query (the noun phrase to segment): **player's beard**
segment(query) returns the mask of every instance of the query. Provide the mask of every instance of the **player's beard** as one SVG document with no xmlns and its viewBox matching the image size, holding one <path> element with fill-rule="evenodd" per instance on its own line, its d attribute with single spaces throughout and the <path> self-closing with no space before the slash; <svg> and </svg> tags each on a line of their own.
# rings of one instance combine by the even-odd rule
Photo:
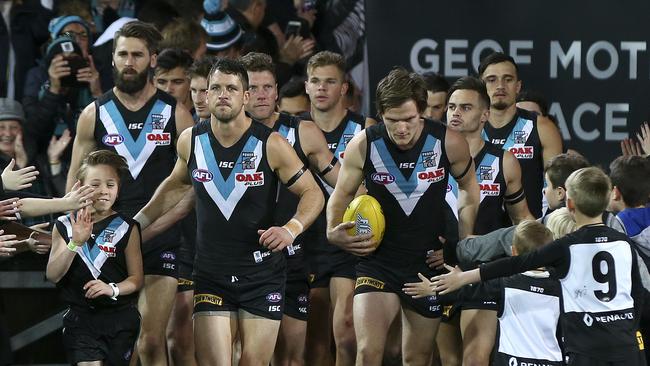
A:
<svg viewBox="0 0 650 366">
<path fill-rule="evenodd" d="M 504 110 L 510 107 L 510 104 L 509 104 L 505 102 L 501 101 L 502 102 L 498 102 L 491 104 L 491 107 L 497 110 Z"/>
<path fill-rule="evenodd" d="M 114 67 L 113 70 L 113 77 L 116 88 L 121 91 L 127 94 L 133 94 L 140 91 L 145 87 L 149 77 L 149 68 L 145 69 L 143 72 L 137 73 L 135 78 L 127 79 L 124 78 L 124 70 L 121 72 Z"/>
<path fill-rule="evenodd" d="M 243 107 L 243 105 L 239 110 L 235 110 L 235 109 L 231 107 L 230 111 L 222 111 L 218 109 L 213 113 L 213 114 L 219 122 L 225 123 L 229 123 L 236 118 L 239 113 Z"/>
</svg>

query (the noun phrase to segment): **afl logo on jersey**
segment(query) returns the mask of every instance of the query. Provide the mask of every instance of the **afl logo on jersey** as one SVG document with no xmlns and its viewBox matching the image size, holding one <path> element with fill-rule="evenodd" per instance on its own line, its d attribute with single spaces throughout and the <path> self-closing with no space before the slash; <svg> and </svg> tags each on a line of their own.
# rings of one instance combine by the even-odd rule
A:
<svg viewBox="0 0 650 366">
<path fill-rule="evenodd" d="M 384 172 L 376 172 L 371 175 L 371 180 L 376 183 L 379 184 L 385 185 L 393 183 L 395 181 L 395 177 L 392 174 Z"/>
<path fill-rule="evenodd" d="M 282 300 L 282 296 L 280 293 L 276 292 L 275 292 L 267 295 L 266 298 L 268 302 L 275 303 L 279 302 Z"/>
<path fill-rule="evenodd" d="M 106 145 L 111 146 L 119 145 L 119 144 L 123 143 L 124 139 L 123 135 L 117 134 L 107 134 L 102 138 L 102 142 Z"/>
<path fill-rule="evenodd" d="M 209 182 L 213 180 L 213 175 L 210 171 L 202 169 L 194 169 L 191 175 L 194 180 L 198 182 L 203 183 Z"/>
<path fill-rule="evenodd" d="M 453 188 L 452 189 L 452 185 L 448 183 L 447 186 L 447 190 L 445 191 L 450 192 L 451 192 Z"/>
</svg>

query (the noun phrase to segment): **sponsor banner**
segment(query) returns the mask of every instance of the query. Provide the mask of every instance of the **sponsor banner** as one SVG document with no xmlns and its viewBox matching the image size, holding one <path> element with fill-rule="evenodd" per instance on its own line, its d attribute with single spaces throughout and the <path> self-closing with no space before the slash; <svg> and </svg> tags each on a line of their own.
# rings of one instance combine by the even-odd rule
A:
<svg viewBox="0 0 650 366">
<path fill-rule="evenodd" d="M 481 2 L 462 0 L 446 3 L 410 0 L 400 1 L 366 1 L 367 53 L 371 96 L 374 96 L 378 81 L 397 65 L 419 72 L 433 71 L 443 74 L 452 82 L 463 75 L 475 75 L 481 59 L 494 50 L 502 51 L 512 56 L 518 64 L 522 88 L 539 91 L 548 98 L 550 113 L 556 117 L 566 148 L 576 149 L 594 163 L 607 164 L 620 154 L 620 140 L 636 133 L 641 122 L 648 120 L 647 96 L 650 92 L 650 28 L 637 26 L 645 23 L 650 7 L 649 2 L 631 2 L 619 7 L 605 0 L 591 1 L 587 10 L 583 2 L 550 1 L 538 2 L 507 0 L 496 2 Z M 514 152 L 523 159 L 533 152 L 523 150 Z"/>
</svg>

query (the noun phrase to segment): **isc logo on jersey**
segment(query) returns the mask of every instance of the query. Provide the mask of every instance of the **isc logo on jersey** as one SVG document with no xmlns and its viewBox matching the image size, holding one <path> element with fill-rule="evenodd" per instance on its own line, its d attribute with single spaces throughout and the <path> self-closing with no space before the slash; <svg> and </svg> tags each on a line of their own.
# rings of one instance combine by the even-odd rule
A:
<svg viewBox="0 0 650 366">
<path fill-rule="evenodd" d="M 534 147 L 532 146 L 515 146 L 517 147 L 513 147 L 509 148 L 509 151 L 518 159 L 532 159 L 534 154 Z"/>
<path fill-rule="evenodd" d="M 238 184 L 243 184 L 248 187 L 260 186 L 264 185 L 264 172 L 255 172 L 253 173 L 238 173 L 235 175 L 235 179 Z"/>
<path fill-rule="evenodd" d="M 102 141 L 105 145 L 110 146 L 114 146 L 123 143 L 124 139 L 123 135 L 117 134 L 106 134 L 102 139 Z"/>
<path fill-rule="evenodd" d="M 479 183 L 481 194 L 487 196 L 499 196 L 500 194 L 500 184 L 498 183 L 486 183 L 488 184 Z"/>
<path fill-rule="evenodd" d="M 147 133 L 146 136 L 147 141 L 151 141 L 157 146 L 161 146 L 170 145 L 171 143 L 171 134 L 169 133 Z"/>
<path fill-rule="evenodd" d="M 424 181 L 428 183 L 435 183 L 444 179 L 445 175 L 445 169 L 443 168 L 437 168 L 439 169 L 425 171 L 423 172 L 419 172 L 417 176 L 419 181 Z"/>
<path fill-rule="evenodd" d="M 194 169 L 191 174 L 192 178 L 193 179 L 198 182 L 203 183 L 209 182 L 213 180 L 213 175 L 210 171 L 202 169 Z"/>
</svg>

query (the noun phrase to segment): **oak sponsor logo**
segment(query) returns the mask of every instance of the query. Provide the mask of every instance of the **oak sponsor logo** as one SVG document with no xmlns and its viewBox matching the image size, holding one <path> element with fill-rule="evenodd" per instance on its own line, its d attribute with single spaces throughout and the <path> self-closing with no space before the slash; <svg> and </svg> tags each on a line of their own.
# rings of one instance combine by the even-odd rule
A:
<svg viewBox="0 0 650 366">
<path fill-rule="evenodd" d="M 238 173 L 235 175 L 235 179 L 238 184 L 242 184 L 247 187 L 251 187 L 260 186 L 264 185 L 264 172 L 256 172 L 254 173 Z"/>
<path fill-rule="evenodd" d="M 195 294 L 194 297 L 194 305 L 196 305 L 202 303 L 206 303 L 218 306 L 222 306 L 223 304 L 223 299 L 220 297 L 216 295 L 210 294 Z"/>
<path fill-rule="evenodd" d="M 512 147 L 508 150 L 518 159 L 532 159 L 534 155 L 534 147 L 532 146 L 521 146 L 517 147 Z"/>
<path fill-rule="evenodd" d="M 113 246 L 108 246 L 100 244 L 97 244 L 100 250 L 104 252 L 107 257 L 116 257 L 116 248 Z"/>
<path fill-rule="evenodd" d="M 171 134 L 169 133 L 147 133 L 146 136 L 147 141 L 150 141 L 154 143 L 154 145 L 159 146 L 166 146 L 171 144 Z"/>
<path fill-rule="evenodd" d="M 432 171 L 419 172 L 417 176 L 419 181 L 424 181 L 428 183 L 435 183 L 440 181 L 444 179 L 445 175 L 445 170 L 444 168 L 440 168 Z"/>
<path fill-rule="evenodd" d="M 487 184 L 479 183 L 481 193 L 484 195 L 489 196 L 499 196 L 500 194 L 500 184 L 498 183 L 489 183 Z"/>
<path fill-rule="evenodd" d="M 355 289 L 356 288 L 358 288 L 362 286 L 368 286 L 382 290 L 384 289 L 385 285 L 385 283 L 379 280 L 369 277 L 358 277 L 356 281 Z"/>
</svg>

